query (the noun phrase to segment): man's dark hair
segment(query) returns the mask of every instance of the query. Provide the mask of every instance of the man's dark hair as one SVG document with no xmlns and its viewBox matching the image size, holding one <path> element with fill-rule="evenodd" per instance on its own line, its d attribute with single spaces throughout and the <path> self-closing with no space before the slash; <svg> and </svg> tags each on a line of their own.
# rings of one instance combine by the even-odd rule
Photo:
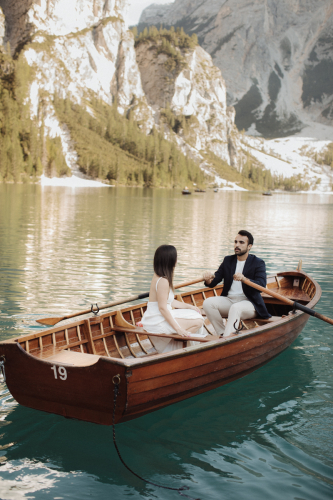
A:
<svg viewBox="0 0 333 500">
<path fill-rule="evenodd" d="M 247 236 L 248 240 L 248 244 L 249 244 L 253 245 L 254 241 L 254 239 L 251 233 L 245 230 L 242 230 L 238 231 L 238 235 L 239 234 L 242 236 Z"/>
</svg>

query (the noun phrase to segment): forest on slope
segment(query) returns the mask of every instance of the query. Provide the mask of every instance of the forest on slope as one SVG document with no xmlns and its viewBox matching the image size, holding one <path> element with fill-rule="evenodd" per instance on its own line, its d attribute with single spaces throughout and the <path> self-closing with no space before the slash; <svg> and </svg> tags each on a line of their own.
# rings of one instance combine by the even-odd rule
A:
<svg viewBox="0 0 333 500">
<path fill-rule="evenodd" d="M 116 104 L 109 106 L 93 97 L 85 104 L 92 112 L 87 112 L 85 107 L 74 104 L 70 99 L 61 99 L 54 95 L 54 105 L 60 121 L 68 126 L 78 157 L 78 164 L 81 171 L 93 178 L 128 185 L 162 186 L 171 187 L 193 182 L 201 185 L 205 183 L 205 175 L 197 164 L 178 150 L 175 144 L 166 140 L 155 128 L 149 136 L 142 133 L 130 114 L 126 118 L 118 113 Z M 34 181 L 43 173 L 47 176 L 57 176 L 72 175 L 63 155 L 60 137 L 52 138 L 45 134 L 42 108 L 36 118 L 31 118 L 28 97 L 29 86 L 33 78 L 33 69 L 28 65 L 23 57 L 13 60 L 4 50 L 0 55 L 0 181 L 9 182 L 23 182 Z"/>
<path fill-rule="evenodd" d="M 55 111 L 61 124 L 67 125 L 73 146 L 78 156 L 78 165 L 81 172 L 94 179 L 99 179 L 112 184 L 154 187 L 182 187 L 187 184 L 196 184 L 201 187 L 212 183 L 213 177 L 208 176 L 201 169 L 198 162 L 182 153 L 172 138 L 172 134 L 182 128 L 185 138 L 192 118 L 183 116 L 179 117 L 175 116 L 168 106 L 161 112 L 162 122 L 170 129 L 169 140 L 155 128 L 147 135 L 141 131 L 131 112 L 122 116 L 117 110 L 117 100 L 110 106 L 92 94 L 80 105 L 76 104 L 69 98 L 63 99 L 57 95 L 44 97 L 51 97 Z M 40 104 L 36 119 L 30 116 L 29 87 L 34 78 L 34 70 L 27 63 L 23 55 L 14 60 L 5 49 L 0 54 L 0 182 L 35 182 L 43 172 L 48 177 L 72 175 L 65 161 L 60 137 L 51 138 L 46 134 L 43 119 L 43 95 L 39 100 Z M 248 153 L 244 151 L 244 161 L 240 172 L 209 152 L 202 152 L 204 163 L 209 164 L 214 172 L 227 181 L 234 182 L 248 189 L 268 189 L 279 188 L 289 190 L 298 190 L 307 188 L 300 178 L 293 177 L 289 179 L 278 178 L 265 169 Z M 159 41 L 161 51 L 168 54 L 176 66 L 183 63 L 178 51 L 178 47 L 191 49 L 198 43 L 195 36 L 190 37 L 181 30 L 169 30 L 152 28 L 136 36 L 136 44 L 143 43 L 146 39 Z M 328 149 L 326 157 L 320 161 L 332 163 L 332 151 Z"/>
<path fill-rule="evenodd" d="M 91 177 L 109 181 L 117 184 L 153 187 L 177 187 L 193 183 L 204 185 L 206 176 L 197 163 L 179 150 L 174 142 L 166 140 L 160 132 L 155 128 L 147 135 L 141 131 L 130 111 L 127 117 L 120 114 L 117 110 L 117 101 L 111 107 L 93 96 L 83 105 L 74 104 L 69 98 L 63 100 L 55 94 L 53 103 L 60 122 L 65 123 L 68 127 L 78 155 L 78 164 L 81 172 Z"/>
<path fill-rule="evenodd" d="M 67 165 L 62 150 L 61 141 L 59 137 L 52 138 L 45 134 L 42 112 L 41 119 L 31 119 L 29 102 L 27 100 L 29 86 L 33 78 L 33 71 L 22 56 L 15 60 L 4 51 L 0 51 L 0 182 L 25 182 L 34 180 L 44 172 L 47 175 L 70 175 L 70 170 Z"/>
</svg>

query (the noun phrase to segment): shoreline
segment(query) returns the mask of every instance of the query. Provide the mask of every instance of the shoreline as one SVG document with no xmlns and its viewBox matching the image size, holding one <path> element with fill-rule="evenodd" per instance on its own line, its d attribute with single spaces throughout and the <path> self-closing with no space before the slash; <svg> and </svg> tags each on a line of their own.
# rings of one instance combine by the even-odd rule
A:
<svg viewBox="0 0 333 500">
<path fill-rule="evenodd" d="M 183 188 L 179 187 L 153 186 L 150 187 L 137 185 L 113 184 L 106 184 L 100 181 L 82 179 L 75 176 L 65 178 L 61 177 L 57 178 L 57 177 L 50 178 L 44 177 L 43 182 L 42 179 L 16 182 L 12 181 L 8 182 L 0 182 L 0 185 L 38 185 L 42 187 L 65 187 L 73 189 L 80 188 L 99 188 L 103 187 L 116 188 L 124 188 L 170 190 L 177 191 L 182 191 Z M 244 192 L 258 194 L 263 194 L 266 188 L 251 190 L 243 188 L 239 189 L 230 186 L 221 188 L 211 187 L 205 187 L 206 192 L 213 192 L 215 188 L 220 192 Z M 283 194 L 291 194 L 295 195 L 302 194 L 327 195 L 333 195 L 333 191 L 325 191 L 315 190 L 303 191 L 271 190 L 272 195 Z M 205 194 L 203 193 L 195 193 L 193 186 L 192 190 L 193 194 Z M 76 182 L 78 178 L 80 182 Z"/>
</svg>

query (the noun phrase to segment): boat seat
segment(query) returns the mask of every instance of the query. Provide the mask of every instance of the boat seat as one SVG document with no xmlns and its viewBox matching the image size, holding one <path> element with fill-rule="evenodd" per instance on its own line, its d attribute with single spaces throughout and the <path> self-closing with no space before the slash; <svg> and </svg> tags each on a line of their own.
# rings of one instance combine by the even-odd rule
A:
<svg viewBox="0 0 333 500">
<path fill-rule="evenodd" d="M 89 366 L 95 364 L 99 360 L 100 356 L 97 355 L 66 350 L 55 347 L 46 350 L 42 350 L 32 356 L 51 362 L 61 363 L 65 365 L 82 366 Z"/>
</svg>

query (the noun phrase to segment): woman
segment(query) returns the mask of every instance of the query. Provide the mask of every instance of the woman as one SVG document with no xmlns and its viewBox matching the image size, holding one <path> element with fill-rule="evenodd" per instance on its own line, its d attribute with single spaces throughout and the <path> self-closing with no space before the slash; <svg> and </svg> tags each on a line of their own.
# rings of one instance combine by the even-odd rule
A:
<svg viewBox="0 0 333 500">
<path fill-rule="evenodd" d="M 205 336 L 203 329 L 203 319 L 199 309 L 195 306 L 178 301 L 174 299 L 173 284 L 173 275 L 177 260 L 177 252 L 175 247 L 171 245 L 162 245 L 155 251 L 154 262 L 154 275 L 151 284 L 149 298 L 146 311 L 143 316 L 141 321 L 144 329 L 149 333 L 158 333 L 171 334 L 176 333 L 183 337 L 194 336 Z M 150 337 L 151 342 L 159 353 L 163 353 L 182 348 L 182 342 L 167 338 Z"/>
</svg>

